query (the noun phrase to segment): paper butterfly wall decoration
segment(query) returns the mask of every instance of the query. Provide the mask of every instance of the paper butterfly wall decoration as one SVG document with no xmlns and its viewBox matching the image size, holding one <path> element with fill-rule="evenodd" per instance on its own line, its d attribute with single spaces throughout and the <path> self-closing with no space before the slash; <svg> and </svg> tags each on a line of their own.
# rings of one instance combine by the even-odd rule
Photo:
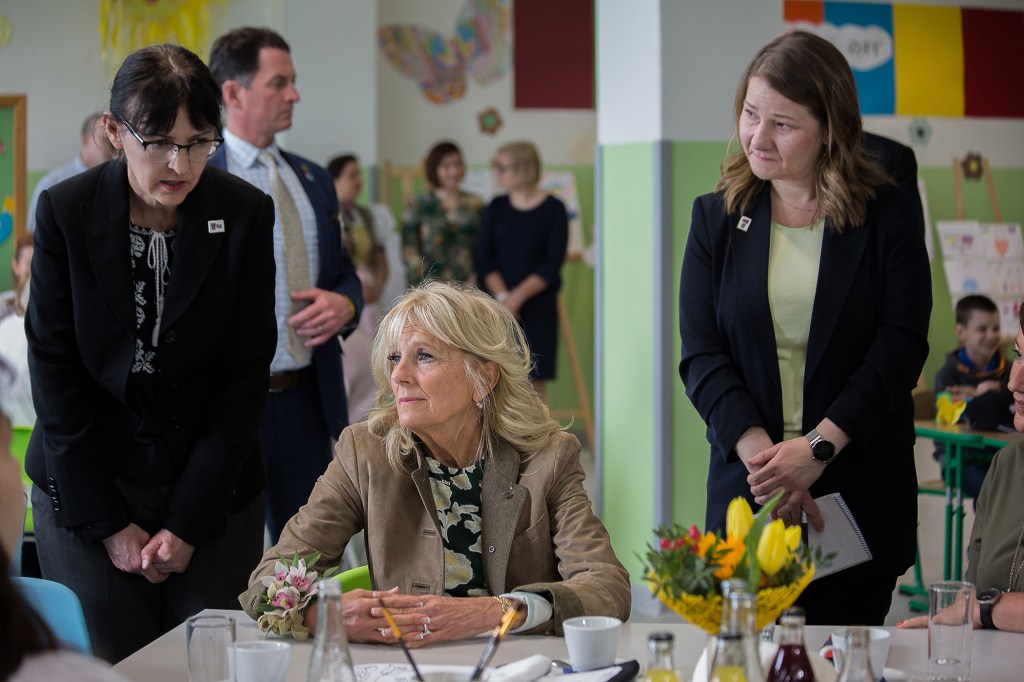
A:
<svg viewBox="0 0 1024 682">
<path fill-rule="evenodd" d="M 378 29 L 378 41 L 385 58 L 404 75 L 416 81 L 427 100 L 438 105 L 463 98 L 467 87 L 467 74 L 480 84 L 490 83 L 503 76 L 508 68 L 511 45 L 509 0 L 467 0 L 458 14 L 454 36 L 447 38 L 432 30 L 416 25 L 388 25 Z"/>
</svg>

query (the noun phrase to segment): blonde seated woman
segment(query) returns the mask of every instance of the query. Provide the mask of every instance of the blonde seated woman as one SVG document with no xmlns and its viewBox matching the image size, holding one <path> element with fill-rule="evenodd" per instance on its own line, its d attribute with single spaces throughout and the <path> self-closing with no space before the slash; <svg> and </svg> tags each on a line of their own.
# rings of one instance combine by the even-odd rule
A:
<svg viewBox="0 0 1024 682">
<path fill-rule="evenodd" d="M 344 595 L 344 622 L 349 639 L 356 642 L 395 643 L 379 604 L 380 597 L 396 619 L 404 639 L 412 646 L 471 637 L 495 627 L 510 606 L 521 606 L 512 632 L 560 635 L 564 618 L 598 614 L 628 619 L 631 598 L 627 572 L 615 556 L 606 529 L 594 513 L 583 484 L 579 442 L 554 420 L 529 383 L 530 352 L 518 323 L 507 308 L 476 289 L 430 282 L 408 291 L 382 321 L 372 350 L 372 364 L 379 391 L 367 422 L 349 426 L 341 435 L 333 460 L 316 485 L 308 503 L 286 525 L 279 542 L 265 554 L 240 602 L 252 618 L 265 590 L 260 578 L 273 574 L 276 557 L 322 553 L 317 571 L 337 565 L 351 536 L 363 529 L 374 590 L 353 590 Z M 305 612 L 306 626 L 314 627 L 315 606 Z"/>
</svg>

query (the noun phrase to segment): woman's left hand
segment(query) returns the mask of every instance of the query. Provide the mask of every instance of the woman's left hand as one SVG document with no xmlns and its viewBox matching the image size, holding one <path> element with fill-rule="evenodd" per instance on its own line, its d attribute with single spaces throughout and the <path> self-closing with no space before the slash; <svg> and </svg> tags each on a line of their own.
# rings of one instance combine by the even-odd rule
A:
<svg viewBox="0 0 1024 682">
<path fill-rule="evenodd" d="M 799 511 L 802 502 L 801 497 L 820 476 L 824 469 L 824 465 L 814 460 L 809 442 L 803 436 L 781 442 L 750 458 L 748 462 L 753 472 L 748 475 L 747 480 L 756 503 L 764 504 L 782 488 L 792 494 L 779 508 L 777 512 L 785 512 L 787 504 Z"/>
<path fill-rule="evenodd" d="M 151 566 L 162 573 L 183 573 L 187 568 L 194 551 L 194 546 L 183 541 L 173 533 L 165 529 L 162 529 L 155 534 L 141 551 L 142 565 L 143 570 Z"/>
<path fill-rule="evenodd" d="M 491 597 L 473 597 L 461 598 L 442 596 L 422 595 L 423 606 L 415 610 L 429 618 L 429 622 L 423 626 L 423 631 L 411 639 L 406 639 L 407 647 L 416 648 L 436 642 L 466 639 L 490 631 L 501 622 L 502 610 L 500 602 Z M 521 624 L 526 612 L 513 623 L 513 628 Z"/>
</svg>

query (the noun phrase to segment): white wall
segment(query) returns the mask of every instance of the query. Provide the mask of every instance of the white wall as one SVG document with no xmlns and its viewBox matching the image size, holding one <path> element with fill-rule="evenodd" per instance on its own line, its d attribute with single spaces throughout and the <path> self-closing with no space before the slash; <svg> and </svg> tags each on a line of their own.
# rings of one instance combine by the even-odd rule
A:
<svg viewBox="0 0 1024 682">
<path fill-rule="evenodd" d="M 242 0 L 231 0 L 219 23 L 213 27 L 213 36 L 240 25 L 270 26 L 282 34 L 292 47 L 302 102 L 297 106 L 293 130 L 279 138 L 286 147 L 322 163 L 339 150 L 355 150 L 369 163 L 376 162 L 376 66 L 371 50 L 375 50 L 376 4 L 362 0 Z M 108 101 L 110 77 L 100 59 L 99 2 L 80 0 L 0 0 L 0 12 L 14 25 L 10 44 L 0 48 L 0 94 L 28 94 L 27 166 L 30 171 L 46 170 L 69 159 L 78 151 L 78 132 L 83 118 L 91 111 L 103 109 Z"/>
<path fill-rule="evenodd" d="M 513 110 L 513 71 L 493 83 L 483 86 L 470 79 L 465 96 L 461 99 L 440 105 L 431 104 L 422 95 L 415 81 L 404 76 L 375 49 L 378 67 L 379 159 L 398 165 L 415 165 L 420 163 L 430 147 L 440 139 L 451 138 L 459 144 L 470 164 L 487 164 L 500 144 L 517 139 L 528 139 L 538 146 L 545 164 L 584 164 L 593 162 L 596 118 L 594 111 L 564 110 Z M 378 0 L 378 21 L 381 26 L 395 23 L 420 25 L 448 37 L 452 36 L 460 9 L 467 3 L 463 0 Z M 496 136 L 479 132 L 477 115 L 492 105 L 500 111 L 504 124 Z"/>
<path fill-rule="evenodd" d="M 597 135 L 600 145 L 658 140 L 663 137 L 662 124 L 662 71 L 663 67 L 661 33 L 662 9 L 660 0 L 597 0 L 595 4 L 596 19 L 597 71 Z"/>
</svg>

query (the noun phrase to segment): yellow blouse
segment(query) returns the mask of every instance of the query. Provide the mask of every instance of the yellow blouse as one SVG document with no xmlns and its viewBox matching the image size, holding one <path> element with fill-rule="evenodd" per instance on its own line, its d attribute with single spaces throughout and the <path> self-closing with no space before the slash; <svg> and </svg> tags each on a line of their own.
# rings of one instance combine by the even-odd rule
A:
<svg viewBox="0 0 1024 682">
<path fill-rule="evenodd" d="M 807 346 L 824 230 L 824 220 L 819 220 L 804 228 L 791 228 L 772 221 L 771 228 L 768 279 L 768 297 L 773 320 L 781 383 L 784 438 L 789 439 L 803 434 L 803 386 Z"/>
</svg>

